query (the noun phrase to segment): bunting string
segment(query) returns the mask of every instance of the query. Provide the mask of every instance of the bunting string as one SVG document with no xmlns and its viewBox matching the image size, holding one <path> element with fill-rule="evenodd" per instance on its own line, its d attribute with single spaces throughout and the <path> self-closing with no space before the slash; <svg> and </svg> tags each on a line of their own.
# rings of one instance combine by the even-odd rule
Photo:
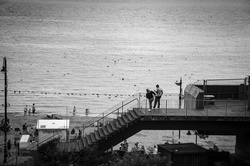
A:
<svg viewBox="0 0 250 166">
<path fill-rule="evenodd" d="M 95 96 L 99 97 L 99 96 L 116 97 L 136 97 L 139 95 L 132 94 L 134 95 L 128 94 L 117 94 L 95 93 L 81 93 L 65 92 L 66 93 L 60 92 L 56 92 L 40 91 L 29 91 L 23 90 L 25 91 L 21 90 L 8 90 L 8 93 L 19 94 L 27 93 L 30 94 L 35 94 L 52 95 L 58 95 L 75 96 Z M 177 94 L 165 94 L 162 96 L 175 96 L 179 94 Z M 141 97 L 146 96 L 145 93 L 141 93 Z M 4 92 L 4 90 L 1 90 L 1 92 Z"/>
</svg>

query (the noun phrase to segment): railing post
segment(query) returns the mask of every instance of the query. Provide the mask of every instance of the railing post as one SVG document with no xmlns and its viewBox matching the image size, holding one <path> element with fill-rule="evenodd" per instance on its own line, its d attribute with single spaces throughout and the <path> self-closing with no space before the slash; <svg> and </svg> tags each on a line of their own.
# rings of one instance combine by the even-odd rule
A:
<svg viewBox="0 0 250 166">
<path fill-rule="evenodd" d="M 245 117 L 246 119 L 247 107 L 247 88 L 246 90 L 247 84 L 247 77 L 245 77 L 244 82 L 244 98 L 243 96 L 244 102 L 245 113 Z"/>
<path fill-rule="evenodd" d="M 122 115 L 123 113 L 123 100 L 122 102 Z"/>
<path fill-rule="evenodd" d="M 105 125 L 105 113 L 103 113 L 103 125 Z"/>
<path fill-rule="evenodd" d="M 187 117 L 187 109 L 188 105 L 186 101 L 185 105 L 186 111 L 186 119 Z"/>
<path fill-rule="evenodd" d="M 206 107 L 204 107 L 206 111 L 206 118 L 208 118 L 208 107 L 204 106 Z"/>
<path fill-rule="evenodd" d="M 140 100 L 141 94 L 139 92 L 139 97 L 138 104 L 138 108 L 140 108 Z"/>
<path fill-rule="evenodd" d="M 166 117 L 167 115 L 167 99 L 166 101 Z"/>
<path fill-rule="evenodd" d="M 225 119 L 227 116 L 227 108 L 228 98 L 226 101 L 226 106 L 225 115 Z"/>
</svg>

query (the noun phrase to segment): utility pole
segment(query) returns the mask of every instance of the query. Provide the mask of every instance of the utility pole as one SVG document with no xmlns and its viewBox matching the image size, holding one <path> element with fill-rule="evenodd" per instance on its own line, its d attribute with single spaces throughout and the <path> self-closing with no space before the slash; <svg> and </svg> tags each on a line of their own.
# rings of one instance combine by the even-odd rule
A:
<svg viewBox="0 0 250 166">
<path fill-rule="evenodd" d="M 7 105 L 8 107 L 7 102 L 7 64 L 6 57 L 4 57 L 3 62 L 3 66 L 1 71 L 4 72 L 5 80 L 5 105 L 4 103 L 5 111 L 5 117 L 3 131 L 4 129 L 4 165 L 6 165 L 7 161 L 7 133 L 9 129 L 9 121 L 7 117 Z"/>
</svg>

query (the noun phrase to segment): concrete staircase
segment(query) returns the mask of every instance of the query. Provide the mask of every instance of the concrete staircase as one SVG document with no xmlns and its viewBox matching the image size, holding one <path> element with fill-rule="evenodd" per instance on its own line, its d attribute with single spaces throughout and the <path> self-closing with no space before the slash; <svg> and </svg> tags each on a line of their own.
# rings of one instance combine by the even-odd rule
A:
<svg viewBox="0 0 250 166">
<path fill-rule="evenodd" d="M 100 150 L 104 151 L 107 150 L 116 145 L 120 142 L 138 132 L 142 129 L 141 128 L 136 126 L 137 122 L 139 121 L 141 116 L 145 114 L 141 110 L 137 109 L 132 109 L 113 120 L 108 122 L 108 123 L 94 131 L 86 135 L 79 140 L 78 145 L 79 149 L 88 148 L 94 146 L 95 146 Z"/>
</svg>

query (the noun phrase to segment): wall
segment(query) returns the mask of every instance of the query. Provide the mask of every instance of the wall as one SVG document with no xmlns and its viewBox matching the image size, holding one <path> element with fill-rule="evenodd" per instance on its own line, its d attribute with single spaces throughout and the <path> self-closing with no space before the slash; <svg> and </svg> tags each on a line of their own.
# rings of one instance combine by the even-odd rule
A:
<svg viewBox="0 0 250 166">
<path fill-rule="evenodd" d="M 43 130 L 45 129 L 42 129 L 38 131 L 38 134 L 39 144 L 42 143 L 48 142 L 47 141 L 47 139 L 51 138 L 51 139 L 59 137 L 60 134 L 61 138 L 60 141 L 62 142 L 66 142 L 66 130 L 60 130 L 56 129 L 58 130 L 49 129 Z"/>
</svg>

